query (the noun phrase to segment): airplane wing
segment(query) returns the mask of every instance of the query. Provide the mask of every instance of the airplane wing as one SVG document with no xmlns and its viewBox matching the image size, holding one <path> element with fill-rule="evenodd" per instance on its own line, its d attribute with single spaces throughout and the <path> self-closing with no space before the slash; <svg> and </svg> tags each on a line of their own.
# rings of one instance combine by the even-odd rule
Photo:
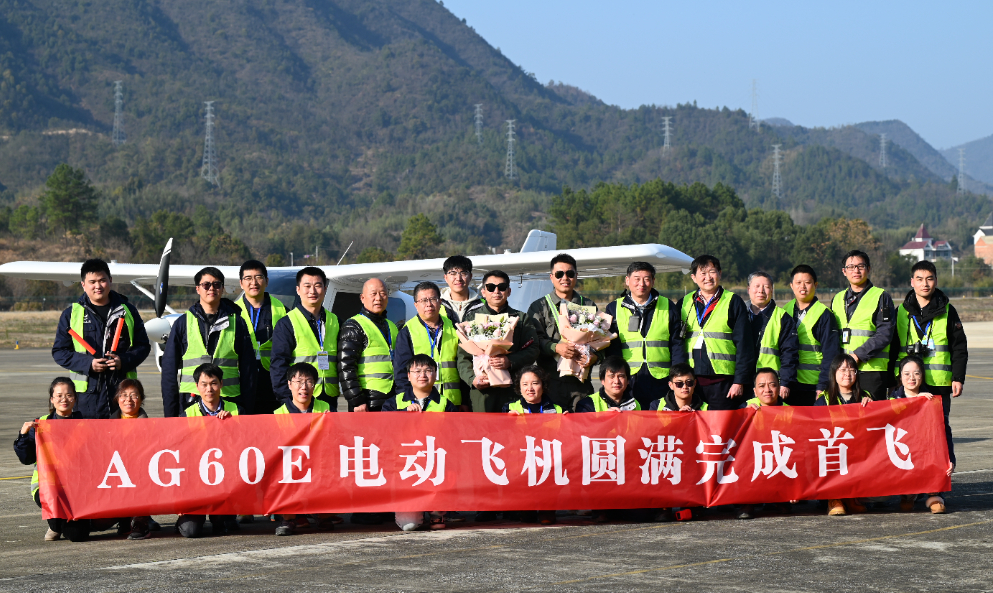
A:
<svg viewBox="0 0 993 593">
<path fill-rule="evenodd" d="M 79 282 L 81 262 L 57 262 L 17 261 L 0 265 L 0 275 L 31 280 L 62 281 L 66 286 Z M 112 263 L 108 264 L 114 283 L 129 283 L 133 281 L 146 284 L 155 284 L 159 270 L 159 264 L 135 264 Z M 169 281 L 171 285 L 193 286 L 194 275 L 205 266 L 185 265 L 172 265 L 169 269 Z M 237 266 L 216 266 L 225 276 L 226 289 L 229 293 L 239 287 Z"/>
</svg>

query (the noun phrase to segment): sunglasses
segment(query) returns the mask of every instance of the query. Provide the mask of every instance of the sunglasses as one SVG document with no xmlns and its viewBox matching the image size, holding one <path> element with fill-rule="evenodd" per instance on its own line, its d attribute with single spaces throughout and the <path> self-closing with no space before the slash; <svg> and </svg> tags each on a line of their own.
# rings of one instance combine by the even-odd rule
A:
<svg viewBox="0 0 993 593">
<path fill-rule="evenodd" d="M 224 287 L 224 283 L 220 281 L 215 281 L 213 282 L 203 282 L 199 284 L 199 287 L 206 291 L 212 288 L 216 290 L 220 290 Z"/>
<path fill-rule="evenodd" d="M 509 287 L 509 283 L 503 282 L 498 284 L 488 283 L 485 284 L 485 287 L 488 292 L 506 292 Z"/>
<path fill-rule="evenodd" d="M 560 270 L 553 273 L 553 277 L 557 279 L 562 279 L 563 275 L 570 279 L 576 278 L 576 272 L 573 270 L 568 270 L 564 271 Z"/>
<path fill-rule="evenodd" d="M 673 384 L 676 389 L 681 389 L 685 387 L 693 388 L 696 383 L 696 381 L 692 379 L 684 381 L 672 381 Z"/>
</svg>

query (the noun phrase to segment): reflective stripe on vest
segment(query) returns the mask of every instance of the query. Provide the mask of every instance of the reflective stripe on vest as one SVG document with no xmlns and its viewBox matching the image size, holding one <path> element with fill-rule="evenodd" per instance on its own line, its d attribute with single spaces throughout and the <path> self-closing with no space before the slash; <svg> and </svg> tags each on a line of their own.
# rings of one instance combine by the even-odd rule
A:
<svg viewBox="0 0 993 593">
<path fill-rule="evenodd" d="M 133 345 L 134 329 L 134 320 L 128 308 L 122 304 L 113 310 L 109 312 L 102 344 L 106 344 L 109 337 L 109 328 L 113 326 L 115 321 L 123 316 L 128 333 L 128 343 Z M 70 328 L 80 336 L 84 336 L 84 324 L 86 312 L 85 308 L 80 303 L 72 303 L 70 319 Z M 89 375 L 69 370 L 69 375 L 78 394 L 89 392 Z M 74 339 L 72 339 L 75 352 L 80 353 L 86 352 L 85 348 Z M 137 379 L 136 369 L 126 373 L 126 378 Z M 100 345 L 90 344 L 95 347 Z"/>
<path fill-rule="evenodd" d="M 416 315 L 405 323 L 410 336 L 414 354 L 424 354 L 430 356 L 439 365 L 441 385 L 436 385 L 439 389 L 439 393 L 455 405 L 462 405 L 462 395 L 460 389 L 460 378 L 457 368 L 456 359 L 458 348 L 458 336 L 451 320 L 446 317 L 441 318 L 443 328 L 440 334 L 440 345 L 432 351 L 428 330 Z M 399 371 L 404 372 L 405 368 Z"/>
<path fill-rule="evenodd" d="M 924 374 L 927 385 L 934 387 L 949 387 L 952 382 L 951 350 L 949 344 L 947 326 L 947 318 L 950 306 L 946 304 L 944 311 L 932 320 L 929 335 L 934 345 L 929 356 L 923 358 L 924 366 Z M 927 336 L 922 335 L 902 303 L 897 309 L 897 330 L 900 342 L 900 349 L 898 353 L 898 362 L 907 357 L 907 350 L 909 346 L 920 341 Z M 899 367 L 893 370 L 899 379 Z"/>
<path fill-rule="evenodd" d="M 201 410 L 199 401 L 194 401 L 193 404 L 185 409 L 185 413 L 186 417 L 205 417 Z M 238 408 L 236 404 L 221 399 L 221 409 L 230 413 L 235 416 L 239 415 Z"/>
<path fill-rule="evenodd" d="M 820 372 L 823 361 L 822 346 L 813 333 L 814 328 L 824 313 L 828 311 L 827 307 L 819 301 L 815 301 L 807 310 L 800 322 L 796 324 L 799 344 L 798 368 L 797 379 L 799 383 L 807 385 L 816 385 L 819 381 Z M 794 299 L 785 306 L 787 314 L 796 319 L 795 309 L 798 302 Z"/>
<path fill-rule="evenodd" d="M 851 354 L 875 335 L 877 328 L 871 319 L 878 307 L 879 301 L 884 291 L 878 287 L 872 286 L 860 299 L 851 320 L 848 321 L 845 304 L 845 291 L 839 292 L 832 301 L 832 310 L 841 328 L 851 330 L 851 337 L 849 343 L 841 345 L 845 353 Z M 876 357 L 859 363 L 859 371 L 882 372 L 888 371 L 889 365 L 889 342 L 885 347 Z"/>
<path fill-rule="evenodd" d="M 331 411 L 330 404 L 325 401 L 317 399 L 313 399 L 312 404 L 311 413 L 323 413 Z M 273 412 L 275 414 L 290 414 L 288 408 L 288 404 L 284 404 Z"/>
<path fill-rule="evenodd" d="M 759 346 L 759 353 L 757 358 L 756 369 L 761 368 L 770 368 L 776 371 L 781 370 L 781 354 L 778 341 L 781 333 L 782 323 L 782 319 L 786 315 L 786 311 L 779 307 L 775 307 L 760 337 Z"/>
<path fill-rule="evenodd" d="M 208 343 L 210 334 L 220 332 L 213 356 L 209 355 L 199 328 L 199 322 L 192 312 L 186 311 L 185 316 L 187 327 L 187 347 L 182 358 L 182 367 L 179 373 L 180 393 L 198 394 L 197 388 L 193 376 L 195 369 L 202 364 L 211 363 L 219 367 L 223 374 L 221 393 L 221 398 L 236 398 L 241 394 L 238 361 L 235 345 L 237 315 L 233 314 L 226 316 L 227 325 L 223 329 L 215 330 L 223 321 L 219 319 L 208 331 Z"/>
<path fill-rule="evenodd" d="M 697 318 L 693 293 L 684 298 L 681 314 L 683 321 L 691 332 L 685 343 L 685 347 L 691 366 L 696 366 L 692 354 L 694 344 L 701 335 L 707 348 L 707 354 L 715 374 L 720 375 L 735 375 L 736 346 L 732 340 L 733 335 L 729 323 L 730 302 L 734 294 L 729 291 L 724 291 L 718 303 L 701 328 Z"/>
<path fill-rule="evenodd" d="M 446 410 L 449 400 L 442 395 L 437 403 L 432 400 L 428 401 L 427 409 L 421 410 L 425 412 L 443 412 Z M 415 401 L 407 402 L 403 399 L 405 394 L 398 394 L 396 397 L 396 407 L 398 411 L 402 410 L 406 410 L 407 406 L 412 403 L 418 403 Z"/>
<path fill-rule="evenodd" d="M 601 396 L 599 392 L 595 392 L 589 396 L 592 400 L 594 404 L 594 412 L 604 412 L 610 409 L 608 402 Z M 642 409 L 639 403 L 636 400 L 634 411 L 641 411 Z"/>
<path fill-rule="evenodd" d="M 40 488 L 40 484 L 39 475 L 37 468 L 37 463 L 35 465 L 31 479 L 30 487 L 32 500 Z M 38 417 L 38 420 L 44 420 L 49 418 L 48 414 Z M 80 335 L 84 335 L 81 332 Z"/>
<path fill-rule="evenodd" d="M 291 322 L 296 344 L 292 354 L 293 358 L 291 364 L 306 362 L 312 365 L 318 372 L 318 381 L 313 392 L 314 398 L 323 395 L 333 398 L 339 397 L 337 357 L 337 346 L 339 327 L 337 316 L 324 308 L 324 346 L 329 358 L 329 368 L 325 370 L 318 369 L 318 354 L 321 350 L 320 343 L 315 335 L 312 327 L 300 309 L 294 308 L 287 315 Z"/>
<path fill-rule="evenodd" d="M 241 316 L 244 320 L 248 329 L 254 348 L 259 354 L 262 367 L 269 371 L 271 362 L 272 337 L 263 344 L 258 343 L 254 327 L 246 306 L 244 297 L 236 302 L 241 309 Z M 282 302 L 270 295 L 270 308 L 272 320 L 272 328 L 274 328 L 279 320 L 287 314 L 285 307 Z"/>
<path fill-rule="evenodd" d="M 522 413 L 520 414 L 526 414 L 531 413 L 530 411 L 525 409 L 520 400 L 510 403 L 507 411 Z M 553 404 L 555 412 L 554 413 L 562 413 L 562 407 Z M 542 408 L 542 414 L 547 413 L 553 413 L 545 408 Z"/>
<path fill-rule="evenodd" d="M 629 331 L 630 320 L 633 316 L 629 309 L 622 306 L 623 298 L 616 301 L 616 318 L 623 359 L 629 363 L 632 376 L 636 375 L 647 361 L 650 374 L 654 379 L 663 379 L 669 375 L 671 363 L 669 324 L 669 299 L 660 296 L 656 301 L 655 309 L 647 335 L 643 337 L 639 331 Z"/>
<path fill-rule="evenodd" d="M 390 335 L 390 343 L 385 339 L 383 334 L 374 322 L 361 313 L 352 317 L 360 326 L 366 335 L 368 343 L 358 362 L 357 373 L 359 384 L 362 389 L 368 389 L 387 394 L 392 390 L 394 382 L 394 372 L 392 360 L 392 348 L 395 347 L 398 330 L 395 324 L 387 319 Z"/>
</svg>

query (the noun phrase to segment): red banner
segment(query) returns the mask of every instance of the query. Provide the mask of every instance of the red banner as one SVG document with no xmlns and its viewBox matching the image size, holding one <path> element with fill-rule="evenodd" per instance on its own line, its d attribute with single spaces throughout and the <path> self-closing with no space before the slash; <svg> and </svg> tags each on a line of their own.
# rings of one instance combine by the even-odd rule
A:
<svg viewBox="0 0 993 593">
<path fill-rule="evenodd" d="M 503 510 L 673 507 L 914 494 L 949 490 L 948 461 L 940 400 L 915 399 L 875 402 L 867 406 L 785 407 L 689 413 L 647 412 L 517 416 L 462 413 L 345 413 L 134 420 L 40 421 L 38 451 L 43 516 L 73 519 L 168 514 L 249 514 L 445 510 Z"/>
</svg>

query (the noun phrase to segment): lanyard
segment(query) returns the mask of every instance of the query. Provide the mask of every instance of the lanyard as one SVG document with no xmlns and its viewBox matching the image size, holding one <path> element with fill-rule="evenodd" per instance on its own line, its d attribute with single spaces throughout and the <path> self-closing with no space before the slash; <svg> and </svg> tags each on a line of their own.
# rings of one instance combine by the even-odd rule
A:
<svg viewBox="0 0 993 593">
<path fill-rule="evenodd" d="M 922 329 L 918 322 L 916 317 L 911 317 L 921 336 L 920 341 L 921 343 L 925 343 L 928 336 L 933 325 L 933 320 L 928 323 L 926 327 Z"/>
<path fill-rule="evenodd" d="M 323 317 L 323 311 L 322 310 L 321 316 L 317 318 L 317 335 L 320 349 L 323 353 L 324 349 L 323 345 L 325 337 L 325 322 L 320 318 Z"/>
<path fill-rule="evenodd" d="M 253 331 L 257 331 L 257 326 L 259 321 L 261 317 L 261 312 L 262 308 L 261 306 L 257 309 L 249 303 L 249 313 L 252 323 L 253 327 Z"/>
<path fill-rule="evenodd" d="M 431 357 L 434 358 L 435 348 L 440 342 L 443 329 L 443 325 L 436 330 L 432 330 L 423 320 L 420 320 L 427 332 L 429 339 L 431 350 Z M 439 353 L 440 355 L 440 347 L 438 347 Z"/>
<path fill-rule="evenodd" d="M 704 321 L 710 314 L 716 306 L 718 299 L 718 294 L 716 294 L 707 302 L 702 316 L 699 311 L 694 304 L 694 308 L 698 319 L 698 323 L 702 330 L 704 325 Z"/>
</svg>

